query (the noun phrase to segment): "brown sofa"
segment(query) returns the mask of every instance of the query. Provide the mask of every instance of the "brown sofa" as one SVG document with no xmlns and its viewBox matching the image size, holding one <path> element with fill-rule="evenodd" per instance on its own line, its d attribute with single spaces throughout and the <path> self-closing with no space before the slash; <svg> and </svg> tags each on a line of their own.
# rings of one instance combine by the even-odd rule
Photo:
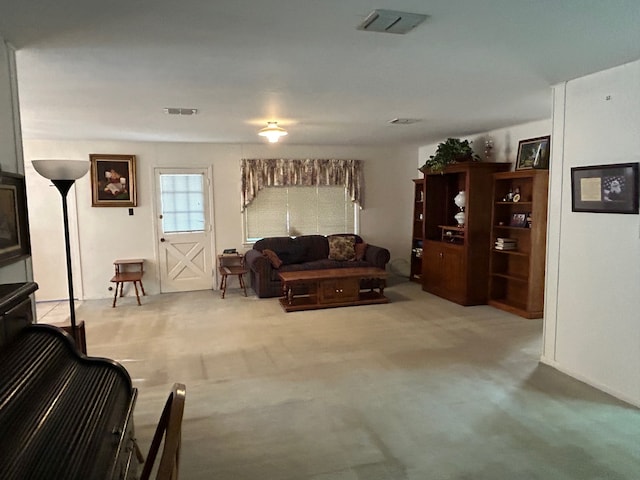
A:
<svg viewBox="0 0 640 480">
<path fill-rule="evenodd" d="M 254 245 L 245 255 L 245 262 L 251 278 L 251 285 L 258 297 L 263 298 L 282 296 L 282 289 L 281 282 L 278 276 L 278 271 L 291 271 L 357 267 L 376 267 L 385 269 L 390 257 L 389 251 L 385 248 L 368 244 L 362 260 L 349 260 L 341 261 L 329 259 L 329 238 L 321 235 L 305 235 L 296 237 L 271 237 L 258 240 Z M 278 269 L 274 268 L 270 260 L 262 252 L 266 249 L 274 251 L 283 263 Z M 361 288 L 379 288 L 384 280 L 380 279 L 366 279 L 361 282 Z M 363 243 L 363 239 L 357 235 L 349 234 L 337 234 L 341 236 L 349 235 L 355 237 L 355 243 Z M 298 294 L 305 294 L 305 286 L 301 286 L 293 293 Z"/>
</svg>

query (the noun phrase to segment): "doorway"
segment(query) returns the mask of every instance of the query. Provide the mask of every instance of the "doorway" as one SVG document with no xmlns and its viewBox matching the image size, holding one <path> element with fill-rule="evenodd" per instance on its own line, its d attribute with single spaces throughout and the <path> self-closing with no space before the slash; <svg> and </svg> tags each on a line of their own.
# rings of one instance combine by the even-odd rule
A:
<svg viewBox="0 0 640 480">
<path fill-rule="evenodd" d="M 214 250 L 213 245 L 211 191 L 211 168 L 157 168 L 155 174 L 157 197 L 156 211 L 158 215 L 157 224 L 157 239 L 158 265 L 160 272 L 160 293 L 213 289 L 212 253 Z"/>
</svg>

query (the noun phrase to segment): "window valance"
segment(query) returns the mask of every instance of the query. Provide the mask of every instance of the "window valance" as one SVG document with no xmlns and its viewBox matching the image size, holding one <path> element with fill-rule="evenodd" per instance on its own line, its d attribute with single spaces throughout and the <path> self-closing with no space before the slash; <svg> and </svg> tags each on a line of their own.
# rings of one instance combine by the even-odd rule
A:
<svg viewBox="0 0 640 480">
<path fill-rule="evenodd" d="M 348 190 L 351 201 L 363 207 L 362 195 L 363 185 L 362 160 L 316 159 L 242 159 L 241 165 L 242 185 L 242 211 L 250 204 L 261 189 L 273 186 L 343 186 Z"/>
</svg>

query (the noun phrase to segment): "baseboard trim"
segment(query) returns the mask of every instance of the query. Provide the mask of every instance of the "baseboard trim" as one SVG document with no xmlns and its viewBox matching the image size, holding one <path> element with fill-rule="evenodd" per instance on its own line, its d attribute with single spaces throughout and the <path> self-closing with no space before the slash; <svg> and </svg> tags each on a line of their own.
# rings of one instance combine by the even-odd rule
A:
<svg viewBox="0 0 640 480">
<path fill-rule="evenodd" d="M 569 369 L 565 368 L 555 361 L 541 356 L 540 362 L 576 379 L 610 395 L 618 399 L 635 407 L 640 408 L 640 399 L 631 397 L 623 393 L 611 388 L 583 375 L 577 373 Z"/>
</svg>

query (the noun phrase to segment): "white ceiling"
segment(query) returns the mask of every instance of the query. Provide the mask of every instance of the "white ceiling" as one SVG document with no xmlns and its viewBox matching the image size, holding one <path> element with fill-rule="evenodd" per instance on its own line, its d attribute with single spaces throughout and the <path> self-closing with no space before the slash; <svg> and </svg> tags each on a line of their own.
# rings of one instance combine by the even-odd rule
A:
<svg viewBox="0 0 640 480">
<path fill-rule="evenodd" d="M 255 143 L 264 141 L 255 132 L 272 119 L 291 132 L 283 141 L 290 144 L 357 144 L 380 145 L 404 143 L 428 144 L 450 135 L 458 136 L 551 117 L 551 85 L 640 58 L 640 0 L 389 0 L 373 2 L 368 0 L 55 0 L 0 0 L 0 34 L 18 49 L 18 68 L 23 134 L 26 138 Z M 376 7 L 430 15 L 426 22 L 405 36 L 358 31 L 355 27 Z M 197 108 L 200 114 L 190 117 L 164 115 L 163 107 Z M 387 122 L 396 117 L 420 119 L 413 125 L 391 125 Z"/>
</svg>

